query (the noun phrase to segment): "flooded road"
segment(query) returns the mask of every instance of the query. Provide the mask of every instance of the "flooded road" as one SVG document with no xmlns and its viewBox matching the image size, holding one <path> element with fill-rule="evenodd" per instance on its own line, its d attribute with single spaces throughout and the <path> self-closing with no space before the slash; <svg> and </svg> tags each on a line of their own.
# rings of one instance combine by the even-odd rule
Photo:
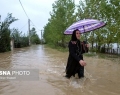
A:
<svg viewBox="0 0 120 95">
<path fill-rule="evenodd" d="M 102 59 L 96 56 L 90 57 L 84 57 L 84 59 L 87 63 L 87 65 L 85 68 L 85 77 L 81 79 L 75 78 L 73 78 L 73 77 L 69 80 L 64 77 L 65 73 L 65 68 L 67 61 L 68 56 L 68 52 L 61 52 L 47 47 L 43 45 L 37 45 L 33 46 L 19 49 L 14 49 L 14 51 L 4 53 L 0 53 L 0 69 L 39 69 L 39 80 L 37 81 L 18 81 L 4 80 L 0 81 L 0 95 L 120 95 L 120 64 L 119 59 L 115 60 Z"/>
</svg>

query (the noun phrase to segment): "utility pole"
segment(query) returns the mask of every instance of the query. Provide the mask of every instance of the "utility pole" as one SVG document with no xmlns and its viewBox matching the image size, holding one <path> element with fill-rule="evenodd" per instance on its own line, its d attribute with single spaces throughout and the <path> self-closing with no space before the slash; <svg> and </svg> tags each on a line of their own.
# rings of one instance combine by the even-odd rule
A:
<svg viewBox="0 0 120 95">
<path fill-rule="evenodd" d="M 41 45 L 42 43 L 42 29 L 41 31 Z"/>
<path fill-rule="evenodd" d="M 0 24 L 1 22 L 1 14 L 0 16 Z"/>
<path fill-rule="evenodd" d="M 1 14 L 0 16 L 0 39 L 1 37 Z"/>
<path fill-rule="evenodd" d="M 29 45 L 31 45 L 30 36 L 30 19 L 28 19 L 28 35 L 29 41 Z"/>
<path fill-rule="evenodd" d="M 1 14 L 0 16 L 0 27 L 1 25 Z"/>
</svg>

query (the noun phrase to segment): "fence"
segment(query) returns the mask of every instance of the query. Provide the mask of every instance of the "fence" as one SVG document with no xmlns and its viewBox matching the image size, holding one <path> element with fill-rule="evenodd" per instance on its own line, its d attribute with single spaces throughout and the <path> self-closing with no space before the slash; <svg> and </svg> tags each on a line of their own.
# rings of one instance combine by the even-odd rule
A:
<svg viewBox="0 0 120 95">
<path fill-rule="evenodd" d="M 115 49 L 109 48 L 105 48 L 105 53 L 114 54 L 120 54 L 120 48 Z"/>
</svg>

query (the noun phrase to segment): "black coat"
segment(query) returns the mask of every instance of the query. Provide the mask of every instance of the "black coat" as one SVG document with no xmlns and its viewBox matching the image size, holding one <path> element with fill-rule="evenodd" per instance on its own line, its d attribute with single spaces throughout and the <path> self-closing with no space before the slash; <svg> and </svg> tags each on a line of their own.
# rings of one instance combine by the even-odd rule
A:
<svg viewBox="0 0 120 95">
<path fill-rule="evenodd" d="M 80 60 L 83 60 L 83 53 L 88 52 L 88 48 L 86 47 L 85 46 L 85 45 L 78 40 L 77 43 L 72 43 L 74 42 L 70 41 L 68 46 L 69 48 L 69 55 L 66 68 L 66 74 L 69 78 L 70 77 L 73 75 L 74 76 L 77 72 L 79 77 L 83 77 L 84 75 L 84 66 L 81 66 L 79 63 Z"/>
</svg>

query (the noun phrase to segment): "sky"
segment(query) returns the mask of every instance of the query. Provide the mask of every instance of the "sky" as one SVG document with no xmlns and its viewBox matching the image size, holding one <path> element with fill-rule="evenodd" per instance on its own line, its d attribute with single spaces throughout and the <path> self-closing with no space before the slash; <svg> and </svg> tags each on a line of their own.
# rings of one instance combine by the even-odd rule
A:
<svg viewBox="0 0 120 95">
<path fill-rule="evenodd" d="M 43 30 L 43 28 L 48 22 L 49 17 L 50 19 L 50 14 L 48 13 L 52 12 L 52 4 L 56 1 L 54 0 L 20 0 L 26 12 L 28 16 L 32 22 L 30 24 L 30 28 L 34 27 L 35 26 L 37 33 L 39 36 L 40 38 L 41 36 L 41 30 Z M 12 16 L 18 19 L 18 21 L 13 22 L 10 27 L 11 28 L 16 28 L 23 32 L 23 33 L 27 34 L 28 28 L 28 19 L 19 1 L 19 0 L 0 0 L 0 9 L 1 21 L 5 21 L 4 20 L 7 16 L 8 13 L 12 13 Z M 79 0 L 75 0 L 75 3 L 78 4 L 79 4 Z"/>
</svg>

